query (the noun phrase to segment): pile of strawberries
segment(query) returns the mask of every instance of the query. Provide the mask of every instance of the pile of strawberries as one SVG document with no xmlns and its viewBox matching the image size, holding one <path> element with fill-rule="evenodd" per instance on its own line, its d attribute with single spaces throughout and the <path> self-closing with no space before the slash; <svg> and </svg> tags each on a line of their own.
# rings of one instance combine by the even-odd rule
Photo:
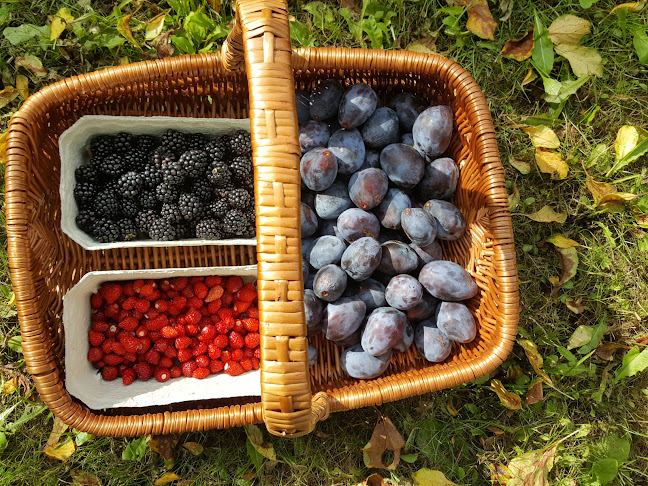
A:
<svg viewBox="0 0 648 486">
<path fill-rule="evenodd" d="M 155 280 L 142 280 L 106 283 L 91 297 L 92 315 L 92 327 L 88 334 L 90 345 L 88 358 L 101 372 L 103 379 L 111 381 L 121 377 L 124 385 L 129 385 L 136 379 L 146 381 L 153 377 L 160 382 L 183 376 L 201 379 L 223 371 L 233 377 L 259 367 L 260 350 L 257 291 L 253 284 L 244 282 L 240 277 L 197 276 Z"/>
</svg>

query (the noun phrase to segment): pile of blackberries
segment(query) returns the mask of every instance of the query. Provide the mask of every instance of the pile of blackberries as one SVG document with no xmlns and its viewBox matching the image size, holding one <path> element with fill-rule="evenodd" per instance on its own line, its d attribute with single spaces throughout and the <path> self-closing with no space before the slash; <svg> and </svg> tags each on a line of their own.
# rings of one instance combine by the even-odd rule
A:
<svg viewBox="0 0 648 486">
<path fill-rule="evenodd" d="M 206 239 L 253 238 L 255 234 L 252 152 L 250 134 L 242 130 L 215 138 L 198 133 L 184 133 L 169 129 L 162 137 L 124 133 L 97 136 L 90 141 L 90 163 L 76 168 L 74 196 L 78 206 L 77 226 L 97 241 L 103 243 L 144 239 L 167 241 L 194 238 Z"/>
</svg>

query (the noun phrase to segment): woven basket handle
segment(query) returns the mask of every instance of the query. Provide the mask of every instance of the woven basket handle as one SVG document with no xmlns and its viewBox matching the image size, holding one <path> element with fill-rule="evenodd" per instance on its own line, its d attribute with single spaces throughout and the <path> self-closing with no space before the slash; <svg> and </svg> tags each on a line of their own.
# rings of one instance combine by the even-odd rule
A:
<svg viewBox="0 0 648 486">
<path fill-rule="evenodd" d="M 304 315 L 300 225 L 300 159 L 288 14 L 286 0 L 237 0 L 236 24 L 224 45 L 222 58 L 225 68 L 231 70 L 240 69 L 244 60 L 249 85 L 251 130 L 255 173 L 255 191 L 261 351 L 261 389 L 264 421 L 271 434 L 293 437 L 309 433 L 317 421 L 327 416 L 329 408 L 326 394 L 311 395 L 308 362 L 308 345 Z"/>
</svg>

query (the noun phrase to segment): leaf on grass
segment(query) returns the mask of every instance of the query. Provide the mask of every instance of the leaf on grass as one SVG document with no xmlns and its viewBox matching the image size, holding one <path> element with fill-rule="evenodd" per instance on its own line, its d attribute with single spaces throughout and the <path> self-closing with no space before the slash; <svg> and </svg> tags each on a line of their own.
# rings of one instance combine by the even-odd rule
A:
<svg viewBox="0 0 648 486">
<path fill-rule="evenodd" d="M 532 405 L 539 402 L 543 400 L 543 383 L 542 379 L 539 379 L 534 381 L 534 382 L 529 389 L 527 393 L 526 400 L 526 405 Z"/>
<path fill-rule="evenodd" d="M 496 379 L 490 381 L 490 387 L 498 396 L 503 406 L 511 410 L 521 410 L 521 399 L 517 394 L 507 391 L 503 385 L 500 380 L 494 380 Z"/>
<path fill-rule="evenodd" d="M 363 457 L 366 467 L 371 468 L 378 468 L 390 470 L 395 470 L 400 461 L 400 455 L 401 449 L 405 446 L 405 442 L 403 438 L 389 418 L 381 416 L 380 415 L 377 424 L 369 441 L 363 448 Z M 393 451 L 393 461 L 389 466 L 385 466 L 382 461 L 382 454 L 388 450 Z"/>
<path fill-rule="evenodd" d="M 170 40 L 173 30 L 170 30 L 158 36 L 155 40 L 155 47 L 157 54 L 158 58 L 163 59 L 161 58 L 169 57 L 173 55 L 175 49 Z"/>
<path fill-rule="evenodd" d="M 522 38 L 513 40 L 508 40 L 505 44 L 501 52 L 501 56 L 513 59 L 518 61 L 522 61 L 531 57 L 534 45 L 534 28 L 532 25 L 526 34 Z"/>
<path fill-rule="evenodd" d="M 201 455 L 204 449 L 203 446 L 195 442 L 187 442 L 181 445 L 188 450 L 192 455 L 196 456 Z"/>
<path fill-rule="evenodd" d="M 508 196 L 508 201 L 509 211 L 513 211 L 516 209 L 519 204 L 520 198 L 520 194 L 516 184 L 514 184 L 513 187 L 513 192 L 512 194 Z"/>
<path fill-rule="evenodd" d="M 618 473 L 618 460 L 611 458 L 605 458 L 597 461 L 593 464 L 592 469 L 592 473 L 597 480 L 597 484 L 601 485 L 605 485 L 615 479 Z"/>
<path fill-rule="evenodd" d="M 33 55 L 28 53 L 24 56 L 18 57 L 15 60 L 15 64 L 16 68 L 22 67 L 26 69 L 34 74 L 39 77 L 44 77 L 47 73 L 46 69 L 44 69 L 43 65 L 40 59 Z"/>
<path fill-rule="evenodd" d="M 68 425 L 64 423 L 61 419 L 55 416 L 53 425 L 52 430 L 46 444 L 46 446 L 52 447 L 56 445 L 59 441 L 62 434 L 68 429 Z"/>
<path fill-rule="evenodd" d="M 263 439 L 263 435 L 261 430 L 258 426 L 254 425 L 244 426 L 250 443 L 257 452 L 264 457 L 272 461 L 276 461 L 277 460 L 275 451 L 273 445 L 271 444 L 264 443 Z"/>
<path fill-rule="evenodd" d="M 179 436 L 176 434 L 171 434 L 167 435 L 155 435 L 151 437 L 148 443 L 149 447 L 154 451 L 158 453 L 165 461 L 173 460 L 174 452 L 176 446 L 178 442 Z"/>
<path fill-rule="evenodd" d="M 639 347 L 635 346 L 626 354 L 621 365 L 615 373 L 615 382 L 618 382 L 624 378 L 631 377 L 645 370 L 648 366 L 648 348 L 646 348 L 640 352 Z"/>
<path fill-rule="evenodd" d="M 569 350 L 583 346 L 591 341 L 594 336 L 595 332 L 595 328 L 593 326 L 583 325 L 579 325 L 570 338 L 567 345 L 567 349 Z"/>
<path fill-rule="evenodd" d="M 624 202 L 630 201 L 639 197 L 638 195 L 630 193 L 611 193 L 613 194 L 608 194 L 602 197 L 598 203 L 596 208 L 603 210 L 611 212 L 621 212 L 625 209 Z"/>
<path fill-rule="evenodd" d="M 576 274 L 579 261 L 577 250 L 572 247 L 568 248 L 556 248 L 556 250 L 560 256 L 561 273 L 559 281 L 553 290 L 554 293 L 558 291 L 564 284 L 573 278 Z"/>
<path fill-rule="evenodd" d="M 141 461 L 145 455 L 148 447 L 148 443 L 149 437 L 143 436 L 130 442 L 122 454 L 122 460 Z"/>
<path fill-rule="evenodd" d="M 53 19 L 50 28 L 50 40 L 54 41 L 58 39 L 68 25 L 74 21 L 74 17 L 70 13 L 67 8 L 61 8 L 56 14 Z"/>
<path fill-rule="evenodd" d="M 428 54 L 436 52 L 436 46 L 437 34 L 432 34 L 413 41 L 407 45 L 406 50 L 414 52 L 428 53 Z"/>
<path fill-rule="evenodd" d="M 8 130 L 7 130 L 0 134 L 0 163 L 4 164 L 6 159 L 6 149 L 8 142 L 8 136 L 9 134 Z M 0 95 L 0 108 L 2 108 L 3 107 L 2 102 L 2 98 Z"/>
<path fill-rule="evenodd" d="M 448 402 L 446 405 L 446 409 L 450 415 L 454 417 L 458 415 L 458 413 L 459 413 L 455 407 L 452 403 L 453 402 Z"/>
<path fill-rule="evenodd" d="M 629 12 L 633 12 L 634 13 L 638 12 L 642 10 L 646 4 L 646 0 L 642 0 L 638 2 L 632 2 L 620 4 L 611 9 L 607 16 L 600 22 L 602 22 L 610 16 L 619 11 L 625 9 Z"/>
<path fill-rule="evenodd" d="M 508 160 L 511 166 L 512 166 L 525 176 L 531 172 L 531 167 L 529 163 L 516 159 L 515 158 L 511 156 Z"/>
<path fill-rule="evenodd" d="M 138 49 L 141 50 L 139 44 L 136 40 L 133 35 L 130 26 L 130 22 L 133 14 L 129 14 L 124 16 L 119 19 L 117 27 L 118 32 L 124 36 L 128 40 Z"/>
<path fill-rule="evenodd" d="M 507 482 L 510 478 L 509 472 L 507 466 L 500 463 L 494 464 L 489 464 L 490 475 L 490 479 L 493 486 L 506 486 Z"/>
<path fill-rule="evenodd" d="M 638 29 L 634 31 L 633 40 L 633 44 L 638 56 L 639 62 L 642 64 L 648 64 L 648 36 L 646 32 Z"/>
<path fill-rule="evenodd" d="M 59 443 L 53 446 L 48 445 L 44 448 L 43 453 L 49 457 L 63 462 L 67 462 L 76 449 L 74 441 L 69 438 L 62 443 Z"/>
<path fill-rule="evenodd" d="M 454 0 L 454 3 L 468 8 L 468 19 L 466 25 L 467 30 L 483 39 L 490 40 L 494 40 L 494 33 L 497 27 L 497 23 L 494 19 L 488 5 L 487 0 Z"/>
<path fill-rule="evenodd" d="M 580 314 L 584 312 L 584 308 L 582 304 L 582 299 L 580 298 L 575 300 L 571 298 L 567 298 L 565 302 L 566 307 L 571 311 L 576 314 Z"/>
<path fill-rule="evenodd" d="M 591 24 L 589 21 L 573 15 L 568 14 L 559 17 L 552 22 L 548 29 L 548 37 L 554 44 L 571 45 L 577 45 L 583 37 L 591 31 Z"/>
<path fill-rule="evenodd" d="M 599 77 L 603 75 L 603 71 L 602 58 L 595 48 L 574 45 L 558 44 L 555 48 L 556 53 L 564 57 L 568 60 L 574 74 L 579 78 L 585 76 L 595 76 Z"/>
<path fill-rule="evenodd" d="M 22 336 L 18 335 L 16 336 L 12 336 L 7 342 L 7 344 L 11 350 L 15 351 L 14 352 L 22 354 Z"/>
<path fill-rule="evenodd" d="M 384 478 L 378 474 L 373 474 L 368 477 L 367 478 L 366 480 L 356 484 L 355 486 L 387 486 L 387 483 L 385 483 Z"/>
<path fill-rule="evenodd" d="M 506 484 L 508 486 L 551 486 L 548 478 L 548 474 L 553 467 L 555 454 L 557 447 L 560 442 L 557 443 L 545 450 L 537 450 L 526 453 L 510 461 L 508 467 L 510 478 Z"/>
<path fill-rule="evenodd" d="M 549 103 L 561 103 L 567 99 L 570 96 L 576 93 L 581 86 L 591 78 L 588 75 L 575 80 L 571 80 L 560 82 L 556 81 L 558 89 L 556 93 L 551 93 L 547 90 L 545 82 L 545 89 L 546 93 L 542 98 Z"/>
<path fill-rule="evenodd" d="M 16 78 L 16 88 L 18 92 L 23 99 L 27 99 L 29 97 L 28 84 L 28 79 L 26 76 L 22 75 L 17 75 Z"/>
<path fill-rule="evenodd" d="M 453 481 L 448 480 L 442 472 L 437 470 L 432 470 L 427 468 L 423 468 L 413 473 L 412 477 L 414 481 L 414 486 L 458 486 Z"/>
<path fill-rule="evenodd" d="M 522 340 L 517 341 L 524 350 L 527 357 L 534 370 L 543 380 L 548 386 L 553 386 L 552 381 L 547 374 L 542 368 L 543 364 L 543 358 L 537 349 L 537 346 L 532 341 L 528 340 Z"/>
<path fill-rule="evenodd" d="M 72 483 L 73 486 L 102 486 L 101 480 L 95 475 L 84 471 L 78 470 L 71 470 L 70 473 L 72 477 L 73 482 Z"/>
<path fill-rule="evenodd" d="M 523 128 L 523 131 L 529 135 L 532 143 L 535 147 L 541 147 L 549 149 L 555 149 L 560 147 L 560 142 L 554 131 L 546 125 L 539 125 L 535 126 L 530 126 Z"/>
<path fill-rule="evenodd" d="M 521 83 L 521 86 L 525 86 L 535 80 L 538 76 L 534 70 L 530 67 L 527 72 Z"/>
<path fill-rule="evenodd" d="M 23 24 L 17 27 L 8 27 L 4 29 L 3 34 L 6 39 L 13 45 L 18 45 L 31 39 L 37 36 L 49 36 L 50 29 L 48 25 L 43 27 L 31 24 Z"/>
<path fill-rule="evenodd" d="M 145 40 L 152 40 L 156 38 L 161 32 L 163 28 L 166 15 L 167 14 L 161 13 L 149 21 L 146 26 L 145 35 Z"/>
<path fill-rule="evenodd" d="M 561 224 L 565 224 L 567 217 L 567 213 L 563 212 L 559 213 L 555 212 L 550 206 L 545 206 L 535 213 L 527 214 L 525 216 L 537 222 L 546 223 L 550 223 L 555 222 Z"/>
<path fill-rule="evenodd" d="M 623 345 L 618 343 L 605 343 L 599 345 L 596 349 L 596 355 L 600 358 L 609 361 L 613 361 L 615 352 L 620 349 L 627 348 Z"/>
<path fill-rule="evenodd" d="M 579 243 L 560 234 L 555 234 L 546 239 L 546 241 L 552 244 L 558 248 L 567 248 L 581 246 Z"/>
<path fill-rule="evenodd" d="M 18 380 L 17 376 L 15 376 L 10 379 L 5 381 L 2 387 L 1 393 L 10 395 L 16 392 L 18 385 Z"/>
<path fill-rule="evenodd" d="M 75 432 L 75 442 L 78 447 L 82 446 L 82 445 L 91 440 L 94 438 L 93 434 L 88 433 L 84 432 L 78 431 L 75 429 L 72 430 Z"/>
<path fill-rule="evenodd" d="M 629 440 L 623 437 L 620 437 L 616 434 L 609 434 L 604 437 L 601 451 L 602 455 L 612 458 L 618 461 L 619 465 L 627 461 L 630 455 L 631 444 Z"/>
<path fill-rule="evenodd" d="M 533 66 L 545 77 L 548 77 L 553 67 L 554 61 L 554 55 L 553 46 L 546 33 L 539 35 L 536 29 L 536 36 L 532 53 Z"/>
<path fill-rule="evenodd" d="M 624 125 L 618 131 L 614 146 L 616 155 L 615 158 L 615 163 L 612 168 L 608 171 L 607 176 L 611 175 L 638 158 L 648 151 L 648 132 L 644 129 L 628 125 Z"/>
<path fill-rule="evenodd" d="M 168 484 L 174 481 L 181 479 L 181 477 L 176 474 L 172 472 L 166 472 L 155 481 L 154 484 L 156 486 L 163 486 Z"/>
<path fill-rule="evenodd" d="M 1 90 L 0 91 L 0 109 L 3 108 L 14 100 L 15 98 L 19 96 L 20 92 L 15 88 L 11 86 L 8 86 Z M 5 132 L 7 137 L 9 132 Z"/>
<path fill-rule="evenodd" d="M 550 174 L 552 179 L 560 180 L 565 179 L 569 171 L 569 167 L 560 154 L 556 152 L 540 147 L 536 148 L 535 156 L 536 162 L 541 172 Z"/>
<path fill-rule="evenodd" d="M 596 181 L 588 175 L 586 179 L 585 187 L 589 190 L 593 197 L 595 206 L 597 206 L 602 198 L 607 195 L 616 192 L 616 188 L 613 184 L 598 182 Z"/>
</svg>

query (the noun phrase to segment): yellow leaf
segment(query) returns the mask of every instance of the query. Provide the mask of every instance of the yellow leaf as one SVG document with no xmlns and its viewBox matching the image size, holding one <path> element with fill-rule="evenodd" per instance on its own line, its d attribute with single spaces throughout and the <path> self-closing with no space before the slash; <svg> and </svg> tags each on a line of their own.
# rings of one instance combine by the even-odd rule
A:
<svg viewBox="0 0 648 486">
<path fill-rule="evenodd" d="M 414 41 L 407 46 L 405 49 L 414 52 L 418 52 L 431 54 L 436 52 L 435 46 L 437 38 L 436 34 L 428 35 Z"/>
<path fill-rule="evenodd" d="M 538 78 L 538 76 L 536 72 L 530 67 L 527 72 L 527 73 L 521 83 L 521 86 L 525 86 L 533 81 Z"/>
<path fill-rule="evenodd" d="M 28 79 L 26 76 L 22 75 L 17 75 L 16 78 L 16 88 L 20 95 L 23 99 L 27 99 L 29 97 L 28 84 Z"/>
<path fill-rule="evenodd" d="M 167 435 L 156 435 L 151 437 L 148 443 L 150 448 L 154 451 L 158 453 L 165 460 L 173 460 L 174 455 L 174 451 L 177 444 L 179 438 L 177 434 L 171 434 Z"/>
<path fill-rule="evenodd" d="M 54 446 L 46 446 L 43 451 L 45 455 L 53 459 L 60 460 L 58 461 L 66 462 L 75 451 L 75 445 L 74 441 L 67 438 L 66 442 L 58 444 Z"/>
<path fill-rule="evenodd" d="M 263 435 L 261 430 L 258 426 L 254 425 L 249 425 L 244 427 L 249 440 L 252 445 L 257 452 L 268 459 L 272 461 L 276 461 L 276 454 L 273 445 L 271 444 L 264 443 L 263 439 Z"/>
<path fill-rule="evenodd" d="M 0 90 L 0 109 L 7 105 L 17 97 L 19 96 L 19 91 L 15 88 L 11 86 L 6 86 L 4 89 Z"/>
<path fill-rule="evenodd" d="M 446 404 L 446 408 L 449 414 L 454 417 L 458 415 L 458 412 L 454 406 L 451 402 L 449 402 Z"/>
<path fill-rule="evenodd" d="M 0 134 L 0 163 L 5 163 L 6 157 L 6 150 L 8 142 L 8 137 L 9 133 L 8 130 Z M 2 98 L 0 98 L 1 102 Z"/>
<path fill-rule="evenodd" d="M 556 250 L 559 254 L 561 259 L 560 263 L 561 269 L 561 275 L 559 280 L 553 290 L 554 293 L 558 291 L 564 284 L 576 275 L 578 264 L 579 262 L 577 250 L 572 247 L 567 248 L 556 248 Z"/>
<path fill-rule="evenodd" d="M 488 6 L 487 0 L 454 0 L 454 3 L 468 8 L 468 19 L 466 25 L 467 30 L 483 39 L 494 40 L 494 33 L 497 27 L 497 23 L 492 16 Z"/>
<path fill-rule="evenodd" d="M 546 241 L 552 244 L 556 247 L 561 248 L 567 248 L 572 247 L 581 246 L 579 243 L 571 239 L 567 238 L 560 234 L 555 234 L 546 239 Z"/>
<path fill-rule="evenodd" d="M 630 193 L 611 193 L 605 195 L 600 199 L 596 205 L 597 209 L 605 210 L 611 212 L 622 212 L 625 208 L 624 203 L 640 196 Z"/>
<path fill-rule="evenodd" d="M 531 167 L 529 163 L 516 159 L 515 158 L 511 156 L 508 160 L 511 166 L 512 166 L 524 175 L 529 174 L 531 170 Z"/>
<path fill-rule="evenodd" d="M 564 161 L 559 153 L 539 147 L 537 147 L 535 154 L 536 162 L 541 172 L 551 174 L 551 178 L 561 180 L 567 177 L 569 171 L 569 167 L 565 161 Z"/>
<path fill-rule="evenodd" d="M 513 192 L 508 198 L 509 211 L 514 211 L 517 207 L 519 203 L 520 199 L 520 194 L 516 184 L 514 184 L 513 188 Z"/>
<path fill-rule="evenodd" d="M 519 343 L 524 350 L 527 357 L 534 370 L 543 380 L 548 386 L 553 386 L 552 380 L 542 368 L 543 364 L 543 358 L 537 349 L 537 346 L 532 341 L 528 340 L 520 340 Z"/>
<path fill-rule="evenodd" d="M 562 224 L 566 223 L 567 215 L 565 212 L 557 213 L 549 206 L 545 206 L 537 212 L 525 215 L 529 218 L 537 222 L 547 223 L 556 222 Z"/>
<path fill-rule="evenodd" d="M 623 125 L 618 131 L 614 146 L 615 148 L 615 163 L 622 159 L 627 155 L 642 141 L 648 136 L 648 132 L 643 129 L 628 125 Z"/>
<path fill-rule="evenodd" d="M 172 472 L 165 472 L 161 477 L 157 479 L 154 483 L 155 486 L 162 486 L 178 480 L 182 478 L 176 474 Z"/>
<path fill-rule="evenodd" d="M 502 404 L 507 408 L 511 410 L 521 410 L 521 399 L 517 394 L 507 391 L 503 385 L 499 380 L 491 380 L 490 386 L 493 391 L 497 394 Z"/>
<path fill-rule="evenodd" d="M 50 28 L 50 40 L 54 41 L 58 39 L 65 29 L 69 23 L 73 22 L 74 18 L 69 12 L 66 8 L 61 8 L 57 13 L 52 21 Z"/>
<path fill-rule="evenodd" d="M 53 425 L 52 430 L 46 444 L 46 446 L 50 447 L 54 447 L 59 441 L 61 436 L 67 429 L 68 425 L 64 423 L 61 419 L 55 416 Z"/>
<path fill-rule="evenodd" d="M 508 486 L 551 486 L 547 476 L 553 466 L 554 458 L 557 447 L 562 440 L 546 450 L 535 450 L 522 455 L 510 461 L 508 465 L 508 470 L 510 477 L 506 484 Z"/>
<path fill-rule="evenodd" d="M 414 481 L 414 486 L 458 486 L 453 481 L 448 480 L 442 472 L 437 470 L 433 470 L 426 468 L 422 468 L 414 473 L 412 477 Z"/>
<path fill-rule="evenodd" d="M 162 13 L 151 19 L 147 24 L 145 34 L 145 40 L 152 40 L 156 38 L 161 32 L 163 28 L 166 14 Z"/>
<path fill-rule="evenodd" d="M 4 394 L 8 394 L 9 395 L 14 393 L 17 389 L 18 381 L 16 376 L 15 376 L 10 379 L 5 381 L 2 387 L 2 391 L 0 391 Z"/>
<path fill-rule="evenodd" d="M 602 22 L 610 16 L 622 9 L 626 9 L 630 12 L 636 13 L 642 10 L 646 4 L 646 0 L 641 0 L 643 1 L 635 2 L 625 3 L 615 6 L 601 22 Z"/>
<path fill-rule="evenodd" d="M 405 445 L 406 442 L 388 417 L 379 416 L 378 422 L 370 439 L 363 449 L 363 457 L 365 465 L 369 468 L 378 468 L 390 470 L 395 470 L 400 461 L 400 454 L 401 450 Z M 388 450 L 393 451 L 393 461 L 389 466 L 385 466 L 382 460 L 383 453 Z"/>
<path fill-rule="evenodd" d="M 598 204 L 601 198 L 608 194 L 616 192 L 616 188 L 613 184 L 598 182 L 589 176 L 587 176 L 585 186 L 591 193 L 593 197 L 595 205 L 599 205 Z"/>
<path fill-rule="evenodd" d="M 181 445 L 188 450 L 192 455 L 196 456 L 200 455 L 203 451 L 203 446 L 197 443 L 193 442 L 188 442 Z"/>
<path fill-rule="evenodd" d="M 501 52 L 501 56 L 513 59 L 518 61 L 522 61 L 531 57 L 534 45 L 534 28 L 532 25 L 527 33 L 522 38 L 514 40 L 508 40 L 505 44 Z"/>
<path fill-rule="evenodd" d="M 554 131 L 550 128 L 544 125 L 537 126 L 530 126 L 523 128 L 523 131 L 528 134 L 532 142 L 535 147 L 542 147 L 550 149 L 559 148 L 560 142 Z"/>
<path fill-rule="evenodd" d="M 127 39 L 138 49 L 141 50 L 140 46 L 136 40 L 133 35 L 130 26 L 130 22 L 132 17 L 132 13 L 123 17 L 118 21 L 117 30 Z"/>
<path fill-rule="evenodd" d="M 66 21 L 68 24 L 74 21 L 74 16 L 70 13 L 68 9 L 64 7 L 59 10 L 55 15 L 59 17 Z"/>
<path fill-rule="evenodd" d="M 591 22 L 576 16 L 567 14 L 559 17 L 552 22 L 548 29 L 548 38 L 555 44 L 564 44 L 575 45 L 579 43 L 583 36 L 589 33 L 591 29 Z"/>
<path fill-rule="evenodd" d="M 15 64 L 16 68 L 23 67 L 33 73 L 39 77 L 46 76 L 47 72 L 42 63 L 40 59 L 35 56 L 31 54 L 26 54 L 25 56 L 17 57 L 15 60 Z"/>
<path fill-rule="evenodd" d="M 564 57 L 568 60 L 571 67 L 575 75 L 579 78 L 592 75 L 599 77 L 603 75 L 603 71 L 602 58 L 595 48 L 574 45 L 558 44 L 555 48 L 556 53 Z"/>
</svg>

